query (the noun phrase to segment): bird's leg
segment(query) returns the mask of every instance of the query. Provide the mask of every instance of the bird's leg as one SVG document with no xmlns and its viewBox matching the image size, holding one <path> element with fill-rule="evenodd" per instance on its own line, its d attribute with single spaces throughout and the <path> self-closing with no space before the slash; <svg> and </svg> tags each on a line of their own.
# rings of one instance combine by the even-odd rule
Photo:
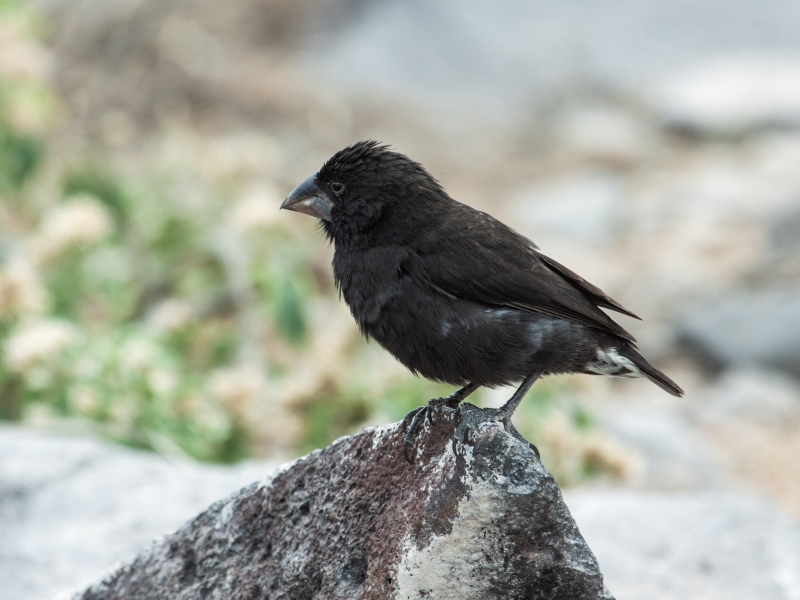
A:
<svg viewBox="0 0 800 600">
<path fill-rule="evenodd" d="M 518 439 L 530 445 L 534 452 L 539 456 L 538 449 L 522 437 L 510 421 L 512 416 L 524 397 L 538 378 L 542 375 L 543 371 L 539 370 L 534 372 L 527 377 L 513 395 L 502 407 L 495 409 L 481 409 L 467 405 L 460 408 L 459 422 L 454 435 L 454 445 L 456 440 L 463 442 L 469 429 L 482 422 L 497 421 L 502 423 L 506 431 Z"/>
<path fill-rule="evenodd" d="M 406 460 L 410 463 L 412 462 L 409 457 L 409 449 L 414 443 L 417 431 L 426 417 L 431 423 L 434 410 L 443 407 L 451 409 L 456 409 L 460 403 L 481 386 L 478 384 L 470 383 L 449 396 L 442 398 L 431 399 L 426 405 L 415 409 L 409 412 L 402 421 L 402 429 L 405 434 L 403 445 L 403 454 Z"/>
</svg>

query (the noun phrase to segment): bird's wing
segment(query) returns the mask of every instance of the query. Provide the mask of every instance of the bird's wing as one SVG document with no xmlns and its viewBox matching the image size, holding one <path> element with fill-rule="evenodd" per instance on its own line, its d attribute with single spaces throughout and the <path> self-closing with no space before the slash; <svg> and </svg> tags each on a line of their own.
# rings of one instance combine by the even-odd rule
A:
<svg viewBox="0 0 800 600">
<path fill-rule="evenodd" d="M 402 267 L 410 276 L 448 296 L 469 299 L 492 305 L 502 305 L 539 313 L 580 323 L 606 331 L 633 342 L 634 337 L 597 307 L 603 306 L 634 316 L 598 288 L 555 261 L 539 253 L 533 243 L 490 216 L 462 205 L 454 209 L 455 214 L 438 223 L 436 228 L 420 236 L 413 254 Z"/>
<path fill-rule="evenodd" d="M 621 313 L 641 321 L 641 318 L 614 300 L 599 288 L 584 279 L 580 276 L 551 258 L 537 252 L 538 257 L 553 271 L 560 275 L 578 289 L 596 305 L 605 308 Z"/>
</svg>

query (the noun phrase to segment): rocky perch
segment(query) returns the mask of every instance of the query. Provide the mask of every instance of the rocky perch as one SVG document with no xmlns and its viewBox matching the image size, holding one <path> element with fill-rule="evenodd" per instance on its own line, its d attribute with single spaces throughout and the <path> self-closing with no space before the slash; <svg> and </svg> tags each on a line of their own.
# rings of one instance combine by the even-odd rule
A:
<svg viewBox="0 0 800 600">
<path fill-rule="evenodd" d="M 262 483 L 253 484 L 216 504 L 130 562 L 74 597 L 81 600 L 220 599 L 268 600 L 343 599 L 613 599 L 604 586 L 597 561 L 583 539 L 564 502 L 556 482 L 531 449 L 495 423 L 483 424 L 470 431 L 465 441 L 453 444 L 454 420 L 452 411 L 441 414 L 420 432 L 414 465 L 406 463 L 401 455 L 402 433 L 398 424 L 367 429 L 290 464 Z"/>
</svg>

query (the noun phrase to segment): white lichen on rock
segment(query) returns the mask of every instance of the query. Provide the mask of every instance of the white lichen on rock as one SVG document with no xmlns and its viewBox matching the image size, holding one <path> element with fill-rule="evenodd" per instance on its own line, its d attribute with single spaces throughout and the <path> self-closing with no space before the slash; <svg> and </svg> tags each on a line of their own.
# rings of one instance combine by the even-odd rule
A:
<svg viewBox="0 0 800 600">
<path fill-rule="evenodd" d="M 493 524 L 502 501 L 498 496 L 497 488 L 485 482 L 479 482 L 470 487 L 467 494 L 458 505 L 458 514 L 452 525 L 452 531 L 446 535 L 434 535 L 429 544 L 420 549 L 409 535 L 404 540 L 401 560 L 398 570 L 398 588 L 395 597 L 399 600 L 414 599 L 427 596 L 433 598 L 463 600 L 480 599 L 481 595 L 465 595 L 465 590 L 458 582 L 472 580 L 477 563 L 486 569 L 501 568 L 502 564 L 494 565 L 485 563 L 487 556 L 493 556 L 488 550 L 491 546 L 493 537 L 497 532 Z M 502 562 L 503 556 L 496 556 L 495 560 Z"/>
</svg>

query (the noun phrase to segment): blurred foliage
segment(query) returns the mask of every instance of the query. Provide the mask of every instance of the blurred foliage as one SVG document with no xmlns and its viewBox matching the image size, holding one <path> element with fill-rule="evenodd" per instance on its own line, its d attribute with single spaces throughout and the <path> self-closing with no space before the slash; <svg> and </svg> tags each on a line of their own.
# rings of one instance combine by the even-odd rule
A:
<svg viewBox="0 0 800 600">
<path fill-rule="evenodd" d="M 114 217 L 119 228 L 123 230 L 126 223 L 126 215 L 130 201 L 123 189 L 122 183 L 106 171 L 99 168 L 91 163 L 87 163 L 66 172 L 63 179 L 62 192 L 64 197 L 87 195 L 95 198 L 103 204 Z"/>
<path fill-rule="evenodd" d="M 40 135 L 54 120 L 56 103 L 44 79 L 48 64 L 46 51 L 37 45 L 34 38 L 39 29 L 37 20 L 33 12 L 24 8 L 22 4 L 11 0 L 3 0 L 0 4 L 0 193 L 19 190 L 34 173 L 43 156 L 43 145 Z"/>
<path fill-rule="evenodd" d="M 135 175 L 121 175 L 111 155 L 93 150 L 65 161 L 49 161 L 49 130 L 57 120 L 58 108 L 47 84 L 47 51 L 38 43 L 36 19 L 22 3 L 0 0 L 0 395 L 0 419 L 50 423 L 79 423 L 122 443 L 167 453 L 183 453 L 202 460 L 229 462 L 255 455 L 291 456 L 323 446 L 370 423 L 395 421 L 430 398 L 450 394 L 453 388 L 415 378 L 378 347 L 363 341 L 332 285 L 321 236 L 305 220 L 301 230 L 292 215 L 278 215 L 279 200 L 272 182 L 254 189 L 240 171 L 258 156 L 272 156 L 276 145 L 241 136 L 215 145 L 209 140 L 184 145 L 178 167 L 147 167 Z M 548 384 L 537 385 L 521 410 L 522 430 L 536 439 L 562 482 L 574 482 L 598 472 L 622 471 L 622 460 L 603 448 L 589 417 L 574 406 L 565 414 L 560 401 L 569 390 Z"/>
<path fill-rule="evenodd" d="M 0 190 L 19 189 L 34 172 L 42 157 L 42 147 L 39 141 L 29 136 L 16 134 L 5 124 L 0 121 L 0 166 Z"/>
<path fill-rule="evenodd" d="M 534 386 L 516 413 L 517 427 L 527 439 L 534 440 L 540 450 L 543 461 L 561 486 L 569 486 L 591 478 L 629 479 L 637 474 L 641 467 L 639 458 L 604 432 L 582 405 L 576 401 L 574 393 L 567 380 L 545 378 Z"/>
</svg>

